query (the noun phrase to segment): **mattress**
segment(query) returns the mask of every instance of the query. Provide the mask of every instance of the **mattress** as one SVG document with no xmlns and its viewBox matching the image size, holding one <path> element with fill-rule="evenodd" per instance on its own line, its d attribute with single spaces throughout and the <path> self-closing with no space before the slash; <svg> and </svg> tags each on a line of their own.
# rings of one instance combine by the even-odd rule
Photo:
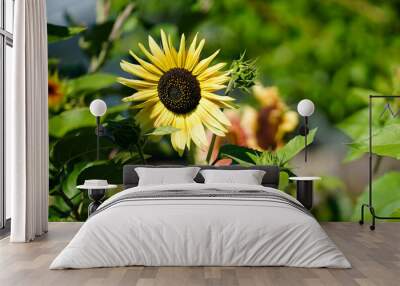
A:
<svg viewBox="0 0 400 286">
<path fill-rule="evenodd" d="M 312 215 L 294 198 L 276 189 L 261 186 L 233 184 L 200 184 L 195 183 L 170 185 L 134 187 L 121 192 L 106 200 L 99 208 L 84 224 L 72 240 L 50 265 L 50 269 L 112 267 L 140 265 L 149 266 L 276 266 L 311 267 L 350 268 L 350 264 Z"/>
</svg>

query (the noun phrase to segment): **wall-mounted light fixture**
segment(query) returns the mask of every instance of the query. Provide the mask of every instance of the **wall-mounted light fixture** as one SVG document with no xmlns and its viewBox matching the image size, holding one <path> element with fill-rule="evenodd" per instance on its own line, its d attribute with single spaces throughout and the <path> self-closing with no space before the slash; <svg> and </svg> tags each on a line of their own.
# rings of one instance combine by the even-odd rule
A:
<svg viewBox="0 0 400 286">
<path fill-rule="evenodd" d="M 298 103 L 297 108 L 298 113 L 303 117 L 304 117 L 304 123 L 305 124 L 300 127 L 300 133 L 305 139 L 305 153 L 304 151 L 305 157 L 305 162 L 307 162 L 307 136 L 309 132 L 308 123 L 308 117 L 312 115 L 314 112 L 315 108 L 314 104 L 311 100 L 307 99 L 303 99 Z"/>
<path fill-rule="evenodd" d="M 105 114 L 107 110 L 107 106 L 105 102 L 104 101 L 99 99 L 94 99 L 91 103 L 89 108 L 92 115 L 96 117 L 96 130 L 95 132 L 97 136 L 97 151 L 96 156 L 97 160 L 99 160 L 100 154 L 100 141 L 99 137 L 104 135 L 104 128 L 100 123 L 100 117 L 104 115 Z"/>
</svg>

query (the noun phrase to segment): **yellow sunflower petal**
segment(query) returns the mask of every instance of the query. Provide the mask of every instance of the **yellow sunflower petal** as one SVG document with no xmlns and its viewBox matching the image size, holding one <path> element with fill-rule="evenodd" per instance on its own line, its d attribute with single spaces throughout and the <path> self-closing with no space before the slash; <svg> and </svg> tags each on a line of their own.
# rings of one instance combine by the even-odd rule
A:
<svg viewBox="0 0 400 286">
<path fill-rule="evenodd" d="M 231 124 L 227 117 L 226 116 L 220 109 L 216 104 L 209 100 L 205 98 L 200 99 L 200 103 L 208 112 L 210 114 L 216 119 L 220 122 L 225 125 L 230 126 Z"/>
<path fill-rule="evenodd" d="M 153 107 L 151 111 L 148 116 L 152 119 L 155 119 L 165 108 L 165 107 L 159 100 Z"/>
<path fill-rule="evenodd" d="M 171 65 L 170 65 L 168 60 L 163 51 L 151 36 L 149 36 L 149 46 L 151 53 L 163 63 L 165 67 L 169 68 L 167 69 L 171 68 Z"/>
<path fill-rule="evenodd" d="M 174 118 L 174 114 L 172 112 L 165 108 L 158 117 L 154 123 L 155 127 L 165 126 L 169 126 L 171 125 Z"/>
<path fill-rule="evenodd" d="M 221 69 L 227 64 L 225 63 L 219 63 L 217 64 L 212 66 L 208 68 L 199 75 L 197 76 L 198 80 L 204 80 L 212 76 L 213 76 Z"/>
<path fill-rule="evenodd" d="M 136 123 L 137 121 L 142 129 L 145 131 L 150 130 L 153 128 L 153 120 L 150 119 L 148 115 L 149 113 L 149 108 L 144 108 L 138 112 L 135 116 Z"/>
<path fill-rule="evenodd" d="M 182 155 L 185 148 L 186 143 L 187 139 L 187 133 L 185 123 L 185 115 L 176 115 L 174 119 L 174 123 L 173 125 L 174 127 L 179 129 L 179 131 L 177 131 L 171 134 L 171 142 L 174 148 L 179 154 L 180 156 Z"/>
<path fill-rule="evenodd" d="M 153 74 L 144 69 L 142 66 L 133 64 L 126 61 L 121 61 L 121 68 L 125 71 L 134 75 L 142 78 L 148 80 L 156 82 L 160 79 L 160 76 Z"/>
<path fill-rule="evenodd" d="M 173 56 L 174 61 L 177 65 L 178 67 L 178 55 L 176 50 L 174 46 L 173 45 L 172 39 L 171 35 L 168 35 L 168 41 L 171 53 L 172 58 Z"/>
<path fill-rule="evenodd" d="M 131 96 L 123 98 L 124 103 L 125 102 L 134 101 L 143 101 L 157 96 L 158 94 L 156 89 L 148 89 L 144 90 L 141 90 L 135 93 Z"/>
<path fill-rule="evenodd" d="M 185 61 L 185 65 L 184 67 L 185 69 L 189 69 L 189 67 L 191 64 L 191 60 L 193 57 L 196 50 L 197 40 L 198 33 L 197 32 L 193 40 L 188 49 Z"/>
<path fill-rule="evenodd" d="M 177 57 L 177 63 L 178 67 L 183 67 L 185 66 L 186 52 L 185 40 L 185 36 L 183 33 L 181 37 L 180 45 Z"/>
<path fill-rule="evenodd" d="M 169 43 L 167 39 L 167 37 L 164 31 L 161 28 L 161 36 L 162 44 L 166 60 L 168 63 L 169 67 L 174 68 L 172 67 L 176 67 L 176 64 L 173 57 L 171 52 Z"/>
<path fill-rule="evenodd" d="M 226 108 L 237 108 L 237 107 L 234 103 L 235 99 L 231 97 L 227 96 L 221 96 L 210 92 L 204 91 L 202 91 L 201 95 L 206 98 L 210 100 L 219 106 Z"/>
<path fill-rule="evenodd" d="M 225 88 L 226 86 L 226 85 L 210 83 L 204 82 L 200 82 L 200 87 L 202 91 L 206 91 L 211 92 L 217 91 Z"/>
<path fill-rule="evenodd" d="M 150 108 L 159 101 L 158 97 L 154 97 L 140 103 L 136 103 L 130 107 L 133 109 L 139 109 L 146 108 Z"/>
<path fill-rule="evenodd" d="M 140 80 L 128 79 L 120 77 L 118 77 L 117 80 L 120 83 L 124 85 L 132 88 L 138 90 L 142 89 L 153 88 L 157 86 L 157 83 L 153 82 L 146 81 Z"/>
<path fill-rule="evenodd" d="M 235 101 L 235 98 L 233 98 L 229 96 L 224 95 L 224 96 L 219 95 L 209 92 L 205 91 L 202 91 L 201 95 L 203 96 L 201 97 L 206 97 L 208 99 L 216 101 L 231 102 Z"/>
<path fill-rule="evenodd" d="M 199 44 L 199 45 L 191 56 L 188 55 L 187 61 L 185 65 L 186 68 L 190 71 L 194 70 L 193 69 L 197 64 L 199 60 L 201 52 L 204 46 L 206 40 L 202 39 Z"/>
<path fill-rule="evenodd" d="M 188 117 L 186 123 L 187 121 L 187 129 L 189 134 L 193 141 L 197 146 L 202 147 L 206 146 L 208 143 L 206 138 L 206 134 L 202 123 L 199 116 L 195 113 L 197 112 L 192 112 Z"/>
<path fill-rule="evenodd" d="M 207 84 L 223 84 L 229 81 L 229 75 L 228 77 L 227 73 L 224 73 L 218 76 L 211 77 L 205 80 L 202 80 L 202 83 Z"/>
<path fill-rule="evenodd" d="M 219 136 L 224 136 L 225 134 L 228 130 L 217 120 L 201 105 L 200 104 L 196 110 L 196 111 L 204 125 L 214 133 Z"/>
<path fill-rule="evenodd" d="M 218 54 L 220 50 L 215 51 L 212 55 L 207 58 L 200 61 L 195 67 L 192 72 L 193 75 L 198 75 L 204 71 L 209 65 L 212 61 Z"/>
<path fill-rule="evenodd" d="M 159 76 L 163 75 L 163 72 L 159 70 L 156 66 L 143 60 L 137 56 L 134 52 L 130 51 L 129 52 L 133 58 L 134 57 L 137 62 L 148 71 L 151 73 L 161 75 Z"/>
<path fill-rule="evenodd" d="M 140 42 L 138 45 L 139 47 L 146 56 L 152 63 L 165 72 L 166 71 L 169 69 L 161 59 L 159 59 L 151 54 Z"/>
</svg>

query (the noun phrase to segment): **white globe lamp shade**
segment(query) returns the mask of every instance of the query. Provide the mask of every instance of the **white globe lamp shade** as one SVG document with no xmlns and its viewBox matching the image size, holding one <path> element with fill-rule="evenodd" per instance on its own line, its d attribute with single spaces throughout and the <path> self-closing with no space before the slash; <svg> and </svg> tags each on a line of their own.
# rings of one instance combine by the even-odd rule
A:
<svg viewBox="0 0 400 286">
<path fill-rule="evenodd" d="M 302 116 L 305 117 L 311 116 L 314 112 L 315 108 L 314 104 L 311 100 L 307 99 L 303 99 L 298 103 L 297 108 L 298 113 Z"/>
<path fill-rule="evenodd" d="M 90 105 L 90 110 L 91 114 L 97 117 L 103 116 L 106 112 L 107 111 L 107 107 L 106 103 L 102 100 L 98 99 L 94 100 L 93 100 Z"/>
</svg>

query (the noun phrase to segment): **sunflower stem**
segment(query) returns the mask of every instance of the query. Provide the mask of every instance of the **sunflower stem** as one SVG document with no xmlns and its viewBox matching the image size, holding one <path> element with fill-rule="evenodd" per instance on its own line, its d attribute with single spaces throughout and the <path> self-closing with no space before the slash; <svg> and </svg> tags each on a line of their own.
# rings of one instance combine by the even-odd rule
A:
<svg viewBox="0 0 400 286">
<path fill-rule="evenodd" d="M 213 134 L 207 154 L 206 160 L 207 164 L 212 165 L 217 161 L 217 159 L 212 162 L 211 163 L 211 159 L 215 144 L 216 140 L 216 134 Z M 229 95 L 233 88 L 234 79 L 232 77 L 228 84 L 228 86 L 225 91 L 225 96 Z M 223 112 L 223 109 L 220 110 Z"/>
<path fill-rule="evenodd" d="M 211 159 L 212 155 L 216 140 L 216 135 L 214 134 L 213 133 L 210 145 L 208 151 L 206 159 L 206 161 L 210 166 L 211 164 Z"/>
<path fill-rule="evenodd" d="M 104 64 L 108 56 L 114 42 L 119 38 L 122 33 L 122 30 L 124 25 L 131 14 L 131 13 L 135 7 L 135 3 L 129 3 L 125 8 L 118 16 L 113 25 L 112 29 L 108 38 L 102 45 L 101 51 L 97 57 L 92 57 L 89 67 L 89 72 L 93 73 L 98 71 Z"/>
</svg>

